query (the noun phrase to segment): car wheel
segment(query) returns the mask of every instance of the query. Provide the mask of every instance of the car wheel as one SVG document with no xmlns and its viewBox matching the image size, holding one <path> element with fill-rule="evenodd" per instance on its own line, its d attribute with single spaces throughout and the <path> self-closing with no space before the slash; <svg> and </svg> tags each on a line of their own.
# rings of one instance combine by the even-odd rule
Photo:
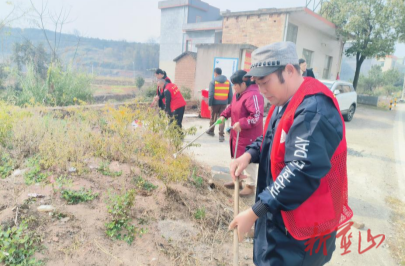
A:
<svg viewBox="0 0 405 266">
<path fill-rule="evenodd" d="M 349 109 L 347 114 L 345 115 L 344 116 L 344 120 L 348 122 L 350 122 L 353 118 L 355 112 L 355 108 L 356 109 L 354 104 L 352 104 Z"/>
</svg>

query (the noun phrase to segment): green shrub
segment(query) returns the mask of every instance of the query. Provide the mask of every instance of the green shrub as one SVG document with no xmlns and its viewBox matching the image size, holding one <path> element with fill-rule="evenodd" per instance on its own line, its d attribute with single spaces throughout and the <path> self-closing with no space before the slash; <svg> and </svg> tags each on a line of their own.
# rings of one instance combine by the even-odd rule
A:
<svg viewBox="0 0 405 266">
<path fill-rule="evenodd" d="M 91 189 L 87 190 L 86 191 L 83 187 L 82 189 L 78 191 L 66 189 L 62 190 L 61 193 L 63 199 L 67 200 L 68 204 L 74 205 L 78 204 L 82 202 L 86 202 L 90 201 L 94 199 L 98 196 L 98 193 L 92 193 Z"/>
<path fill-rule="evenodd" d="M 206 214 L 205 208 L 199 208 L 199 210 L 198 208 L 194 214 L 194 218 L 198 220 L 201 220 L 205 218 Z"/>
<path fill-rule="evenodd" d="M 12 138 L 13 129 L 13 125 L 18 121 L 22 120 L 24 117 L 29 116 L 28 112 L 18 107 L 9 105 L 4 102 L 0 100 L 0 145 L 4 145 L 6 142 Z"/>
<path fill-rule="evenodd" d="M 182 95 L 185 100 L 191 100 L 192 96 L 192 92 L 190 88 L 182 86 L 180 90 Z"/>
<path fill-rule="evenodd" d="M 30 257 L 32 257 L 37 249 L 35 244 L 39 242 L 39 239 L 29 232 L 26 224 L 22 222 L 18 227 L 16 226 L 6 229 L 0 226 L 0 262 L 4 263 L 4 265 L 9 266 L 26 265 L 28 266 L 41 265 L 42 263 Z"/>
<path fill-rule="evenodd" d="M 359 80 L 357 87 L 357 93 L 374 96 L 400 96 L 404 81 L 403 77 L 397 69 L 392 69 L 383 72 L 381 66 L 375 65 L 370 69 L 367 75 L 360 75 Z"/>
<path fill-rule="evenodd" d="M 0 158 L 0 178 L 5 178 L 9 176 L 12 172 L 14 169 L 14 165 L 12 160 L 8 154 L 7 153 L 3 153 Z"/>
<path fill-rule="evenodd" d="M 145 81 L 142 77 L 138 76 L 136 79 L 136 82 L 135 82 L 138 89 L 141 89 L 145 82 Z"/>
<path fill-rule="evenodd" d="M 122 171 L 114 172 L 110 171 L 109 168 L 109 164 L 106 162 L 102 162 L 97 170 L 103 174 L 103 175 L 108 176 L 117 177 L 122 175 Z"/>
<path fill-rule="evenodd" d="M 145 101 L 151 101 L 156 95 L 156 90 L 157 90 L 156 86 L 150 86 L 148 87 L 144 90 L 142 95 Z"/>
<path fill-rule="evenodd" d="M 133 179 L 135 184 L 138 188 L 148 192 L 150 192 L 156 189 L 159 186 L 154 185 L 151 183 L 147 181 L 140 176 Z"/>
<path fill-rule="evenodd" d="M 161 179 L 164 183 L 183 181 L 189 179 L 192 168 L 192 163 L 190 157 L 180 154 L 176 160 L 172 155 L 183 145 L 182 134 L 174 123 L 170 124 L 167 116 L 158 114 L 152 109 L 146 110 L 139 106 L 134 110 L 128 106 L 122 106 L 115 108 L 108 106 L 102 110 L 89 110 L 84 108 L 68 108 L 62 113 L 47 110 L 43 108 L 34 109 L 28 108 L 23 111 L 29 113 L 17 120 L 22 109 L 6 107 L 3 113 L 0 105 L 0 122 L 6 121 L 7 129 L 4 134 L 4 146 L 12 146 L 15 153 L 14 158 L 27 158 L 38 155 L 40 159 L 35 174 L 40 174 L 40 169 L 45 170 L 52 168 L 52 172 L 62 172 L 71 167 L 76 168 L 79 174 L 87 169 L 87 158 L 98 157 L 106 161 L 115 161 L 133 164 L 151 171 L 156 178 Z M 143 126 L 134 130 L 131 124 L 136 119 L 141 121 Z M 197 129 L 194 127 L 183 131 L 184 135 L 194 135 Z M 28 183 L 35 182 L 31 180 L 34 176 L 29 176 Z M 110 174 L 119 176 L 119 172 Z M 4 128 L 0 127 L 0 134 Z M 109 169 L 103 165 L 104 170 Z M 41 175 L 39 179 L 46 178 Z M 5 115 L 3 120 L 1 114 Z"/>
<path fill-rule="evenodd" d="M 64 72 L 60 66 L 51 65 L 48 70 L 48 75 L 47 82 L 52 99 L 51 105 L 62 106 L 73 105 L 79 103 L 82 101 L 87 102 L 91 102 L 93 97 L 93 91 L 90 86 L 92 78 L 87 74 L 79 72 L 73 69 L 73 68 L 70 64 Z"/>
<path fill-rule="evenodd" d="M 41 173 L 41 168 L 38 157 L 33 157 L 28 160 L 28 165 L 30 168 L 30 170 L 24 174 L 24 179 L 26 184 L 29 185 L 36 183 L 39 183 L 45 180 L 46 179 L 48 175 L 44 173 Z"/>
<path fill-rule="evenodd" d="M 129 244 L 133 242 L 136 236 L 137 235 L 141 235 L 146 232 L 144 229 L 140 229 L 140 230 L 131 224 L 132 220 L 130 214 L 135 201 L 135 190 L 130 190 L 121 195 L 111 195 L 109 200 L 108 211 L 110 217 L 110 221 L 105 224 L 106 228 L 106 234 L 110 237 L 119 240 L 123 240 Z"/>
<path fill-rule="evenodd" d="M 0 64 L 0 90 L 4 88 L 3 87 L 4 82 L 8 75 L 8 67 L 4 64 Z"/>
<path fill-rule="evenodd" d="M 27 73 L 25 74 L 17 73 L 18 86 L 22 89 L 20 91 L 10 87 L 6 92 L 4 97 L 7 101 L 20 106 L 39 104 L 39 105 L 56 106 L 65 106 L 69 105 L 80 104 L 83 102 L 91 102 L 93 98 L 93 91 L 90 86 L 91 78 L 89 75 L 75 70 L 69 65 L 65 71 L 63 71 L 61 66 L 57 65 L 51 65 L 48 69 L 47 79 L 43 80 L 35 70 L 32 64 L 27 65 Z"/>
<path fill-rule="evenodd" d="M 39 76 L 35 71 L 32 64 L 28 66 L 26 75 L 19 75 L 19 82 L 22 89 L 21 93 L 17 94 L 17 102 L 16 104 L 20 106 L 37 103 L 45 105 L 51 101 L 51 95 L 48 94 L 48 89 L 46 84 Z"/>
<path fill-rule="evenodd" d="M 203 178 L 199 176 L 196 175 L 196 170 L 194 167 L 192 174 L 192 179 L 193 183 L 196 187 L 201 188 L 203 186 L 204 182 Z"/>
</svg>

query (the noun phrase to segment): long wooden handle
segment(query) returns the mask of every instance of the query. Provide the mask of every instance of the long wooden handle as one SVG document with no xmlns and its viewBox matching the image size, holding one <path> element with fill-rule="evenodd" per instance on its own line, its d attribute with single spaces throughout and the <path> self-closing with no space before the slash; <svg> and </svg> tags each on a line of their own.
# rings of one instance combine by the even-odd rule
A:
<svg viewBox="0 0 405 266">
<path fill-rule="evenodd" d="M 233 242 L 233 251 L 234 257 L 233 264 L 234 266 L 238 266 L 239 264 L 239 257 L 238 259 L 239 252 L 239 248 L 238 250 L 239 244 L 238 232 L 237 227 L 234 229 Z M 234 218 L 238 215 L 239 211 L 239 179 L 237 176 L 235 184 L 234 197 Z"/>
<path fill-rule="evenodd" d="M 234 266 L 238 266 L 239 264 L 239 256 L 238 258 L 239 252 L 239 242 L 237 226 L 234 230 L 233 245 L 233 252 L 234 256 L 233 263 Z M 235 183 L 234 198 L 234 219 L 239 213 L 239 177 L 236 177 Z M 238 131 L 237 136 L 235 148 L 234 158 L 236 160 L 239 137 L 239 133 Z"/>
<path fill-rule="evenodd" d="M 209 130 L 217 125 L 221 124 L 223 122 L 219 122 L 219 118 L 217 121 L 206 130 L 203 132 L 193 140 L 187 144 L 185 146 L 175 153 L 176 155 L 180 154 L 183 150 L 189 146 L 202 136 L 206 134 L 207 131 L 209 131 Z"/>
</svg>

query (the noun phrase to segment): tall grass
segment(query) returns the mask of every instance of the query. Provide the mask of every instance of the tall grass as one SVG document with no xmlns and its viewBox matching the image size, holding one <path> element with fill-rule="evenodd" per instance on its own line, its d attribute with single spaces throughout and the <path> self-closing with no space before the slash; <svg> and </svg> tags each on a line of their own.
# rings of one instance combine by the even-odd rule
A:
<svg viewBox="0 0 405 266">
<path fill-rule="evenodd" d="M 77 108 L 67 111 L 55 111 L 49 112 L 45 109 L 25 109 L 4 105 L 5 112 L 11 115 L 4 118 L 8 125 L 2 134 L 7 137 L 3 138 L 3 147 L 10 147 L 15 157 L 20 160 L 37 155 L 42 169 L 49 169 L 53 172 L 65 172 L 70 167 L 75 167 L 79 173 L 86 169 L 86 164 L 91 157 L 100 157 L 106 160 L 135 164 L 154 175 L 165 182 L 185 180 L 190 173 L 191 161 L 187 156 L 174 159 L 172 155 L 182 144 L 182 135 L 175 124 L 170 122 L 166 116 L 157 114 L 151 110 L 143 110 L 140 106 L 134 110 L 127 106 L 122 106 L 117 109 L 108 106 L 102 110 L 91 110 L 83 108 Z M 136 119 L 142 121 L 142 126 L 134 129 L 131 124 Z M 185 134 L 195 134 L 194 127 Z M 17 120 L 13 119 L 14 116 L 20 118 Z"/>
<path fill-rule="evenodd" d="M 62 66 L 54 64 L 48 68 L 47 79 L 43 80 L 38 73 L 36 73 L 34 66 L 29 63 L 26 74 L 18 73 L 16 75 L 17 83 L 15 87 L 9 87 L 6 92 L 3 98 L 8 102 L 20 106 L 36 105 L 55 106 L 64 106 L 78 104 L 82 102 L 91 102 L 93 97 L 93 91 L 90 85 L 92 78 L 90 75 L 74 70 L 70 65 L 63 71 Z"/>
</svg>

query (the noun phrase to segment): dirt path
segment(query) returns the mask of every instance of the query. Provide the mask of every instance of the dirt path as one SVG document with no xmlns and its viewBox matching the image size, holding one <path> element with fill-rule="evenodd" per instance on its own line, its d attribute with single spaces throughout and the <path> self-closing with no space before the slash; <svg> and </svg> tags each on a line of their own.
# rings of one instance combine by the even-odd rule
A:
<svg viewBox="0 0 405 266">
<path fill-rule="evenodd" d="M 346 255 L 340 255 L 345 252 L 341 247 L 341 238 L 336 240 L 337 249 L 329 265 L 397 265 L 390 253 L 390 249 L 387 244 L 397 232 L 390 220 L 391 211 L 386 202 L 387 197 L 395 197 L 404 199 L 405 189 L 405 134 L 404 130 L 405 118 L 405 105 L 398 105 L 396 109 L 391 112 L 363 106 L 359 107 L 352 122 L 346 124 L 346 129 L 348 148 L 349 203 L 354 212 L 353 221 L 366 224 L 364 228 L 360 230 L 353 227 L 350 232 L 352 233 L 350 253 Z M 230 158 L 228 140 L 228 135 L 225 142 L 219 144 L 217 132 L 215 137 L 203 136 L 198 142 L 202 147 L 193 147 L 187 151 L 194 154 L 199 162 L 212 166 L 229 166 Z M 386 238 L 384 243 L 378 248 L 374 247 L 363 254 L 359 254 L 359 233 L 361 233 L 361 251 L 370 246 L 371 242 L 367 242 L 367 232 L 369 228 L 373 236 L 384 234 Z M 208 127 L 208 119 L 186 118 L 183 124 L 186 128 L 190 126 L 202 126 L 197 133 L 202 132 Z M 374 240 L 379 244 L 380 238 Z"/>
</svg>

